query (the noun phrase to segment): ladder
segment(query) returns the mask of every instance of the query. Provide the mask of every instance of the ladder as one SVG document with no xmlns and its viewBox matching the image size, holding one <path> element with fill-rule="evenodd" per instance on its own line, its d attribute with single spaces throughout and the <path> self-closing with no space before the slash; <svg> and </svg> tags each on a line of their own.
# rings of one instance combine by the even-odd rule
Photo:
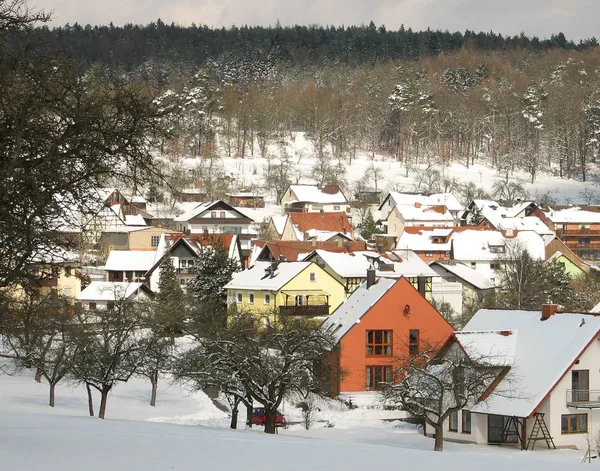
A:
<svg viewBox="0 0 600 471">
<path fill-rule="evenodd" d="M 530 444 L 533 451 L 535 444 L 538 440 L 545 440 L 547 445 L 550 450 L 550 448 L 557 449 L 550 434 L 544 419 L 544 413 L 535 413 L 535 420 L 528 442 L 528 449 Z M 539 436 L 541 431 L 541 436 Z"/>
</svg>

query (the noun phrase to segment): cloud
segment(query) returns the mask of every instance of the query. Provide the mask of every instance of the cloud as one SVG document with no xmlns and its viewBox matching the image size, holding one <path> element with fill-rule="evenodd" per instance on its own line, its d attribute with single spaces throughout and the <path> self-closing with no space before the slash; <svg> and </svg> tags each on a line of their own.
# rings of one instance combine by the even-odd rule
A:
<svg viewBox="0 0 600 471">
<path fill-rule="evenodd" d="M 597 30 L 597 19 L 600 14 L 600 2 L 595 0 L 355 0 L 105 0 L 94 2 L 75 0 L 31 0 L 40 8 L 54 10 L 54 25 L 77 22 L 81 24 L 107 24 L 112 21 L 117 26 L 125 23 L 146 24 L 159 18 L 168 23 L 173 22 L 184 25 L 193 23 L 215 27 L 238 25 L 274 25 L 278 20 L 283 25 L 303 24 L 336 25 L 362 25 L 373 21 L 378 25 L 385 24 L 388 29 L 398 29 L 400 25 L 417 30 L 429 28 L 461 32 L 467 29 L 478 31 L 494 31 L 506 35 L 514 35 L 523 32 L 530 36 L 547 37 L 562 30 L 567 37 L 577 40 L 595 35 Z"/>
</svg>

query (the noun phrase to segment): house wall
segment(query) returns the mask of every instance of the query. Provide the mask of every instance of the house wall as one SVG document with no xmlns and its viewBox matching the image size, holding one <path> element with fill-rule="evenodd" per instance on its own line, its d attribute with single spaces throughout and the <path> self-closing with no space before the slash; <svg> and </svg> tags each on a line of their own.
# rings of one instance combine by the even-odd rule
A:
<svg viewBox="0 0 600 471">
<path fill-rule="evenodd" d="M 287 241 L 296 241 L 300 240 L 300 241 L 304 240 L 302 236 L 301 238 L 298 237 L 291 220 L 292 219 L 288 217 L 284 226 L 284 227 L 280 240 Z"/>
<path fill-rule="evenodd" d="M 439 303 L 448 303 L 457 315 L 462 314 L 463 306 L 463 287 L 460 282 L 452 282 L 444 281 L 438 278 L 433 278 L 432 287 L 432 299 Z"/>
<path fill-rule="evenodd" d="M 415 329 L 419 331 L 420 345 L 436 345 L 445 341 L 454 329 L 443 318 L 411 285 L 406 279 L 401 278 L 350 330 L 340 341 L 340 367 L 343 372 L 340 384 L 340 392 L 357 392 L 366 390 L 366 367 L 380 365 L 396 366 L 397 358 L 408 356 L 408 340 L 409 330 Z M 392 357 L 366 357 L 366 330 L 392 330 L 393 344 Z M 404 314 L 405 305 L 410 305 L 410 314 Z"/>
<path fill-rule="evenodd" d="M 499 265 L 500 261 L 490 260 L 461 260 L 455 259 L 489 278 L 493 281 L 497 281 L 499 274 L 499 270 L 495 268 L 491 268 L 491 264 L 495 264 Z"/>
<path fill-rule="evenodd" d="M 347 202 L 329 203 L 304 202 L 304 211 L 309 212 L 318 212 L 322 210 L 326 212 L 349 212 L 350 207 Z M 286 208 L 291 202 L 297 202 L 298 200 L 297 196 L 290 189 L 282 196 L 281 201 L 281 207 L 284 212 Z"/>
<path fill-rule="evenodd" d="M 227 289 L 228 303 L 237 305 L 239 309 L 252 311 L 262 315 L 268 315 L 271 321 L 275 321 L 275 314 L 279 306 L 286 306 L 286 296 L 281 292 L 290 291 L 301 291 L 320 290 L 330 295 L 329 297 L 330 315 L 345 299 L 345 294 L 344 287 L 328 273 L 320 267 L 313 263 L 291 280 L 278 291 L 255 289 Z M 326 298 L 319 296 L 313 298 L 309 298 L 309 304 L 325 304 Z M 264 303 L 264 294 L 270 294 L 271 298 L 269 305 Z M 254 305 L 249 303 L 249 293 L 254 293 L 255 299 Z M 316 278 L 314 282 L 310 281 L 310 272 L 316 273 Z M 242 302 L 238 304 L 237 299 L 237 293 L 242 293 Z M 294 300 L 289 298 L 289 305 L 294 305 Z"/>
<path fill-rule="evenodd" d="M 406 224 L 399 211 L 397 207 L 391 209 L 387 218 L 387 234 L 394 235 L 399 238 L 402 234 L 404 230 Z"/>
<path fill-rule="evenodd" d="M 413 250 L 421 259 L 427 263 L 430 263 L 436 261 L 446 261 L 450 260 L 450 251 L 419 251 Z"/>
<path fill-rule="evenodd" d="M 585 271 L 583 270 L 577 265 L 570 260 L 566 256 L 562 255 L 556 259 L 554 263 L 562 264 L 565 271 L 569 277 L 573 279 L 581 277 L 585 275 Z"/>
<path fill-rule="evenodd" d="M 159 236 L 164 233 L 171 233 L 176 232 L 160 227 L 152 227 L 152 228 L 139 231 L 134 231 L 129 234 L 129 250 L 141 250 L 145 249 L 152 250 L 156 250 L 156 246 L 152 246 L 151 241 L 153 236 Z"/>
<path fill-rule="evenodd" d="M 572 370 L 589 370 L 589 380 L 590 400 L 598 401 L 600 397 L 600 371 L 598 367 L 600 356 L 600 341 L 594 339 L 586 350 L 579 358 L 579 363 L 573 366 L 559 382 L 545 402 L 542 412 L 546 411 L 545 421 L 557 447 L 575 447 L 579 449 L 587 449 L 586 433 L 572 434 L 561 434 L 561 415 L 566 414 L 572 414 L 583 413 L 588 414 L 588 429 L 593 440 L 600 431 L 600 410 L 576 409 L 566 405 L 567 391 L 572 389 Z"/>
<path fill-rule="evenodd" d="M 101 248 L 107 252 L 111 250 L 129 250 L 129 238 L 127 232 L 122 233 L 112 232 L 105 232 L 101 234 L 99 242 Z"/>
</svg>

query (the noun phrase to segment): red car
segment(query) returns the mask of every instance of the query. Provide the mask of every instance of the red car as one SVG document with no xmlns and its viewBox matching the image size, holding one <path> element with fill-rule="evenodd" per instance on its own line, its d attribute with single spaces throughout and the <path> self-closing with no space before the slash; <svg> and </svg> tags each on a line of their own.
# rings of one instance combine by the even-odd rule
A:
<svg viewBox="0 0 600 471">
<path fill-rule="evenodd" d="M 258 407 L 253 409 L 253 425 L 265 425 L 266 419 L 266 413 L 264 407 Z M 286 426 L 286 420 L 284 415 L 278 411 L 276 411 L 275 424 L 277 427 Z"/>
</svg>

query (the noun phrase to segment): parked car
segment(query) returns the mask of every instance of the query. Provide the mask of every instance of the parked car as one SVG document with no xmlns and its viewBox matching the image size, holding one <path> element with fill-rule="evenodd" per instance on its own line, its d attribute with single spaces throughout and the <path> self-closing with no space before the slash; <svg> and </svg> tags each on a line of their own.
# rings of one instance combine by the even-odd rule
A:
<svg viewBox="0 0 600 471">
<path fill-rule="evenodd" d="M 265 425 L 266 421 L 266 413 L 264 407 L 258 407 L 253 409 L 253 425 Z M 282 413 L 277 410 L 275 420 L 275 424 L 277 427 L 286 426 L 286 421 L 285 417 Z"/>
</svg>

